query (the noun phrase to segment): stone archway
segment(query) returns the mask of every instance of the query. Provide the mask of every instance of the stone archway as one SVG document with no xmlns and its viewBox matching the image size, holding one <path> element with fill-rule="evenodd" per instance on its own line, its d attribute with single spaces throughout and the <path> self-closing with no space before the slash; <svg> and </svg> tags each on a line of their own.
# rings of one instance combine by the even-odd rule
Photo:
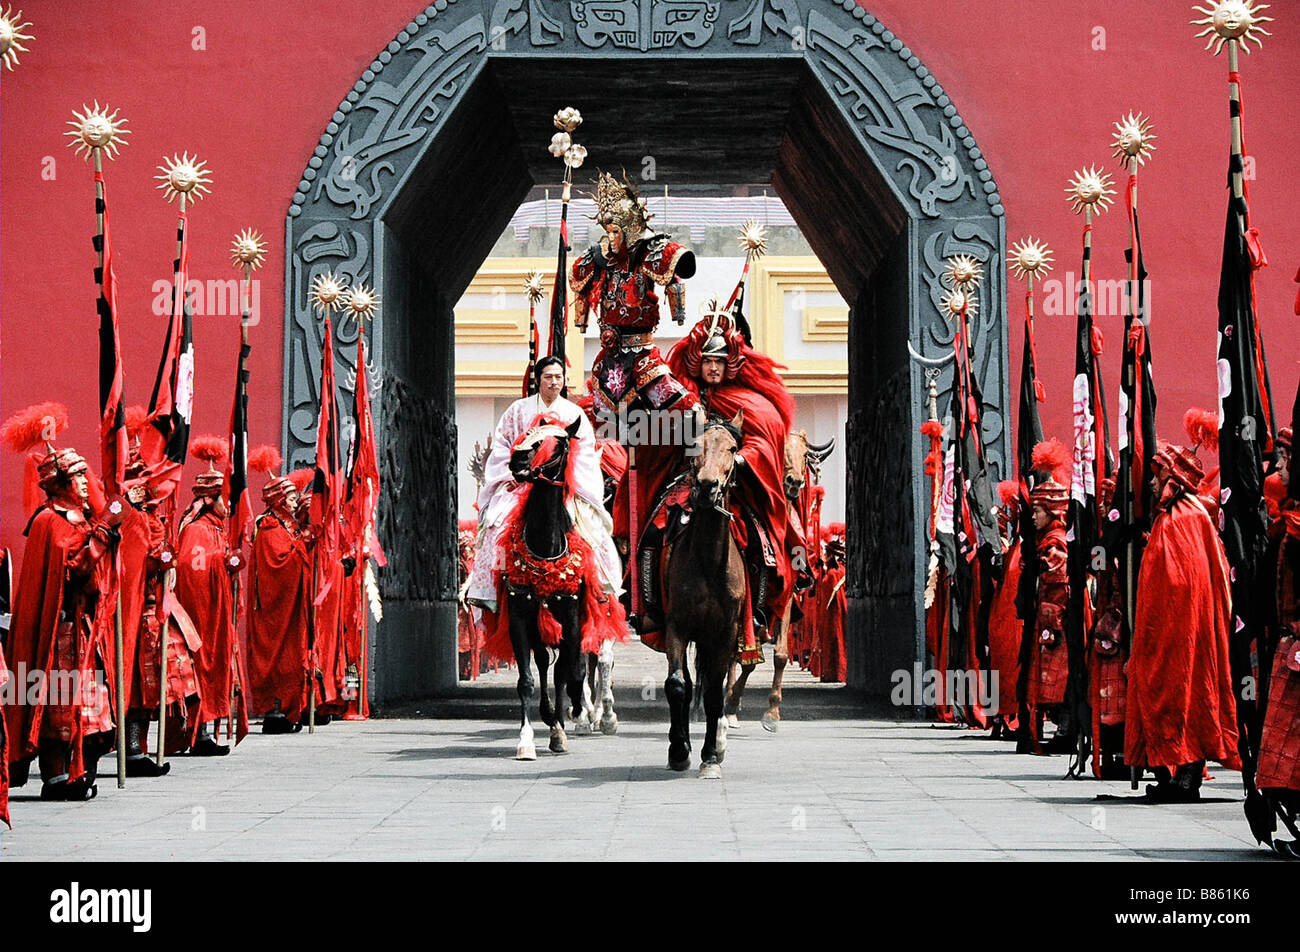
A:
<svg viewBox="0 0 1300 952">
<path fill-rule="evenodd" d="M 651 155 L 660 180 L 676 184 L 772 181 L 850 307 L 848 449 L 850 682 L 884 695 L 890 671 L 924 657 L 922 595 L 926 499 L 919 425 L 925 418 L 923 373 L 908 357 L 908 344 L 927 358 L 948 352 L 952 332 L 938 312 L 943 257 L 964 251 L 986 264 L 977 313 L 975 367 L 985 393 L 984 436 L 999 469 L 1008 455 L 1004 212 L 992 174 L 968 128 L 935 77 L 886 26 L 848 0 L 440 0 L 416 16 L 366 69 L 331 118 L 298 185 L 286 222 L 285 457 L 293 467 L 311 463 L 322 338 L 306 297 L 313 276 L 328 268 L 375 286 L 384 299 L 383 315 L 369 327 L 386 499 L 379 532 L 391 559 L 384 580 L 386 614 L 371 694 L 380 702 L 455 687 L 455 453 L 451 309 L 529 186 L 556 176 L 547 151 L 550 114 L 562 105 L 576 104 L 588 119 L 580 135 L 595 165 L 628 167 Z M 334 341 L 341 388 L 350 389 L 356 326 L 341 322 Z"/>
</svg>

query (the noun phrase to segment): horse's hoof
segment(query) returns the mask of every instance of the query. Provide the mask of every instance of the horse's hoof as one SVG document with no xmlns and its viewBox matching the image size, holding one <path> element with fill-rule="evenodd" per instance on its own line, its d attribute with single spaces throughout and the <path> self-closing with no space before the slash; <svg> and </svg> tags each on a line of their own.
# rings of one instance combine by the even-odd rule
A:
<svg viewBox="0 0 1300 952">
<path fill-rule="evenodd" d="M 527 745 L 521 745 L 517 748 L 516 759 L 522 761 L 535 761 L 537 757 L 535 745 L 529 744 Z"/>
<path fill-rule="evenodd" d="M 1275 839 L 1272 844 L 1274 852 L 1279 856 L 1286 860 L 1293 861 L 1300 859 L 1300 844 L 1295 841 L 1290 841 Z"/>
<path fill-rule="evenodd" d="M 699 774 L 700 779 L 715 780 L 722 778 L 722 768 L 720 763 L 702 763 L 700 767 Z"/>
<path fill-rule="evenodd" d="M 616 715 L 612 713 L 607 713 L 601 718 L 599 728 L 601 733 L 607 735 L 613 735 L 618 733 L 618 719 Z"/>
<path fill-rule="evenodd" d="M 726 714 L 726 722 L 728 729 L 740 729 L 740 722 L 737 715 L 733 714 Z"/>
<path fill-rule="evenodd" d="M 780 719 L 769 714 L 764 714 L 761 719 L 761 726 L 766 730 L 774 733 L 778 731 L 780 724 Z"/>
<path fill-rule="evenodd" d="M 594 728 L 589 720 L 584 718 L 579 720 L 575 723 L 574 730 L 575 734 L 579 736 L 588 736 L 594 734 Z"/>
<path fill-rule="evenodd" d="M 682 772 L 688 769 L 690 765 L 690 760 L 689 756 L 684 759 L 679 761 L 675 761 L 670 758 L 668 765 L 669 769 L 678 772 Z"/>
<path fill-rule="evenodd" d="M 552 729 L 550 738 L 549 749 L 555 753 L 562 753 L 567 752 L 567 737 L 564 731 L 557 726 Z"/>
</svg>

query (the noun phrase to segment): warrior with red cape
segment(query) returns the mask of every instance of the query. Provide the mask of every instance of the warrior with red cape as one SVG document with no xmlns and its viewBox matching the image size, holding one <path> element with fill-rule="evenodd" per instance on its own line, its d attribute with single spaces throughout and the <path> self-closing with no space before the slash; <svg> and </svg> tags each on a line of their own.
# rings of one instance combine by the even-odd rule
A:
<svg viewBox="0 0 1300 952">
<path fill-rule="evenodd" d="M 113 746 L 112 705 L 103 674 L 113 666 L 113 605 L 110 569 L 123 509 L 120 500 L 99 512 L 91 506 L 90 476 L 86 462 L 73 448 L 56 449 L 51 441 L 67 427 L 67 409 L 59 404 L 40 404 L 17 414 L 0 427 L 0 439 L 17 452 L 30 454 L 29 474 L 46 496 L 24 530 L 27 540 L 5 654 L 18 679 L 3 700 L 9 776 L 14 786 L 26 785 L 32 760 L 39 759 L 43 799 L 78 800 L 93 798 L 98 759 Z M 28 688 L 33 682 L 39 685 L 35 697 Z"/>
<path fill-rule="evenodd" d="M 1237 748 L 1236 707 L 1228 657 L 1232 618 L 1228 562 L 1213 522 L 1196 493 L 1205 473 L 1193 450 L 1162 442 L 1154 457 L 1155 520 L 1142 559 L 1137 591 L 1137 609 L 1129 659 L 1124 760 L 1131 767 L 1152 769 L 1158 783 L 1147 786 L 1147 798 L 1161 802 L 1197 801 L 1207 760 L 1214 760 L 1234 770 L 1242 767 Z"/>
</svg>

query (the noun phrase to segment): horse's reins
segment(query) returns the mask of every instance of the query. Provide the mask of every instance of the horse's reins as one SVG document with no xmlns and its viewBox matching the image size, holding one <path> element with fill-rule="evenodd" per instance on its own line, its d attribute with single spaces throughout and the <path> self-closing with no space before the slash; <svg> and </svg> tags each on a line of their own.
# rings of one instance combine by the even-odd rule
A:
<svg viewBox="0 0 1300 952">
<path fill-rule="evenodd" d="M 701 430 L 701 435 L 711 429 L 723 429 L 733 438 L 736 448 L 733 452 L 733 456 L 742 444 L 743 437 L 739 429 L 728 421 L 715 419 L 707 422 Z M 736 467 L 733 457 L 733 463 L 722 486 L 722 495 L 725 500 L 734 482 Z M 723 506 L 714 504 L 713 508 L 729 520 L 733 518 L 731 511 Z"/>
</svg>

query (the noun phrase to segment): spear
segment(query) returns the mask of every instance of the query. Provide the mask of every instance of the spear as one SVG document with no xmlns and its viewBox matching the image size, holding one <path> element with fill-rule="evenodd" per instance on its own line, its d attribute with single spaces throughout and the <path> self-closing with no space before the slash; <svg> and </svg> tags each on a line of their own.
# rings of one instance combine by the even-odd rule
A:
<svg viewBox="0 0 1300 952">
<path fill-rule="evenodd" d="M 66 134 L 75 153 L 93 159 L 96 196 L 96 233 L 92 243 L 99 257 L 95 275 L 99 290 L 97 306 L 100 319 L 100 403 L 102 472 L 108 488 L 115 494 L 119 493 L 127 455 L 123 385 L 115 292 L 102 161 L 104 153 L 112 160 L 130 132 L 116 110 L 110 112 L 96 101 L 93 107 L 85 107 L 68 124 L 74 128 Z M 126 766 L 126 717 L 124 642 L 119 562 L 115 552 L 113 571 L 116 591 L 115 620 L 115 689 L 116 699 L 118 788 L 125 788 Z M 15 33 L 7 16 L 0 20 L 0 47 L 4 46 L 6 32 Z M 18 43 L 11 36 L 4 56 L 8 57 Z"/>
<path fill-rule="evenodd" d="M 1121 387 L 1121 412 L 1124 419 L 1120 438 L 1120 465 L 1116 482 L 1114 506 L 1124 533 L 1124 612 L 1131 632 L 1135 617 L 1135 574 L 1140 553 L 1137 540 L 1138 522 L 1149 515 L 1152 502 L 1149 478 L 1154 446 L 1155 393 L 1152 383 L 1148 333 L 1149 317 L 1144 285 L 1147 275 L 1142 257 L 1138 222 L 1137 177 L 1139 168 L 1155 149 L 1150 121 L 1140 114 L 1131 113 L 1115 123 L 1115 155 L 1126 167 L 1128 174 L 1126 198 L 1130 229 L 1128 308 L 1129 312 L 1123 349 Z"/>
<path fill-rule="evenodd" d="M 151 403 L 150 421 L 165 438 L 160 473 L 173 482 L 163 506 L 165 533 L 174 550 L 175 486 L 186 460 L 193 403 L 193 358 L 192 327 L 187 294 L 188 262 L 186 204 L 191 195 L 195 201 L 208 192 L 211 179 L 205 163 L 184 153 L 182 157 L 164 158 L 156 178 L 169 203 L 178 198 L 177 251 L 173 273 L 173 314 L 165 350 Z M 170 568 L 166 573 L 162 598 L 163 612 L 160 646 L 160 685 L 157 763 L 160 769 L 165 765 L 165 737 L 167 698 L 167 648 L 170 632 L 170 612 L 167 608 L 167 596 L 175 584 L 175 570 Z M 188 352 L 189 366 L 184 364 Z"/>
<path fill-rule="evenodd" d="M 562 182 L 562 208 L 556 272 L 551 303 L 550 336 L 547 355 L 557 356 L 565 361 L 566 384 L 561 395 L 567 397 L 567 359 L 565 353 L 565 335 L 568 329 L 567 262 L 568 244 L 567 220 L 574 169 L 581 167 L 587 155 L 587 149 L 573 141 L 571 134 L 580 126 L 583 120 L 579 111 L 573 107 L 564 107 L 553 116 L 553 124 L 558 131 L 553 136 L 547 151 L 564 162 Z"/>
<path fill-rule="evenodd" d="M 248 449 L 247 440 L 247 389 L 249 376 L 246 362 L 251 352 L 250 338 L 252 275 L 264 263 L 267 246 L 260 233 L 246 229 L 235 236 L 231 248 L 232 265 L 242 273 L 240 343 L 230 437 L 229 473 L 225 482 L 231 504 L 229 516 L 231 523 L 228 539 L 241 552 L 247 527 L 251 519 L 247 496 Z M 239 684 L 238 641 L 237 631 L 239 612 L 240 581 L 237 573 L 231 575 L 232 595 L 232 630 L 236 633 L 233 641 L 231 659 L 231 685 L 227 723 L 227 738 L 232 739 L 235 733 L 235 694 L 237 685 L 242 692 L 243 686 Z M 240 558 L 237 552 L 232 558 Z"/>
</svg>

